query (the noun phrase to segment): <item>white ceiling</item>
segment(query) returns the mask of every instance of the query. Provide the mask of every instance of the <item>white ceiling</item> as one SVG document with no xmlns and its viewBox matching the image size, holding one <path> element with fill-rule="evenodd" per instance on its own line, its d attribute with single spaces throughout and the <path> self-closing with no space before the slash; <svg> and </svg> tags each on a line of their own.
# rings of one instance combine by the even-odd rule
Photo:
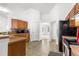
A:
<svg viewBox="0 0 79 59">
<path fill-rule="evenodd" d="M 54 8 L 56 10 L 54 7 L 57 5 L 59 8 L 58 12 L 59 14 L 59 19 L 65 19 L 65 18 L 67 14 L 68 12 L 69 14 L 69 12 L 74 5 L 74 3 L 62 3 L 64 4 L 60 3 L 62 4 L 54 3 L 0 3 L 0 7 L 3 7 L 11 11 L 14 15 L 13 16 L 19 17 L 17 15 L 24 13 L 29 9 L 32 8 L 32 9 L 36 9 L 38 12 L 39 10 L 42 15 L 39 16 L 50 14 L 48 13 Z M 0 12 L 0 15 L 7 17 L 6 15 L 8 15 L 2 12 Z M 54 12 L 54 11 L 53 10 L 53 12 Z M 55 10 L 55 12 L 56 12 L 56 11 Z"/>
<path fill-rule="evenodd" d="M 55 3 L 0 3 L 0 6 L 8 9 L 13 12 L 18 13 L 20 13 L 27 10 L 27 9 L 32 8 L 39 10 L 41 14 L 45 14 L 49 13 L 49 11 L 57 4 Z"/>
</svg>

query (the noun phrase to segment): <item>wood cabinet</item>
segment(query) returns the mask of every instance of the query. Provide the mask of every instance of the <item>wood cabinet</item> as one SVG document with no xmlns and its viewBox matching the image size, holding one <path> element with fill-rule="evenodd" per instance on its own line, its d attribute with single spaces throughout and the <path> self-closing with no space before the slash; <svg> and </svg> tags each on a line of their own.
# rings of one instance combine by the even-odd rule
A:
<svg viewBox="0 0 79 59">
<path fill-rule="evenodd" d="M 77 3 L 75 7 L 76 7 L 75 10 L 75 14 L 79 12 L 79 3 Z"/>
<path fill-rule="evenodd" d="M 12 25 L 12 28 L 19 29 L 26 29 L 28 27 L 28 23 L 25 21 L 20 20 L 16 19 L 12 19 L 11 21 Z"/>
<path fill-rule="evenodd" d="M 79 27 L 79 20 L 75 20 L 75 26 L 78 27 Z"/>
<path fill-rule="evenodd" d="M 65 18 L 67 20 L 69 20 L 75 15 L 76 11 L 76 5 L 73 6 L 75 7 L 73 7 Z"/>
<path fill-rule="evenodd" d="M 73 19 L 74 20 L 69 20 L 70 22 L 70 27 L 74 27 L 75 25 L 75 20 Z"/>
<path fill-rule="evenodd" d="M 27 26 L 27 22 L 19 20 L 18 21 L 18 28 L 22 28 L 23 29 L 27 28 L 28 24 Z"/>
<path fill-rule="evenodd" d="M 66 17 L 65 19 L 68 20 L 72 19 L 72 18 L 75 14 L 75 10 L 76 6 L 75 8 L 76 4 L 70 11 Z"/>
<path fill-rule="evenodd" d="M 69 16 L 69 20 L 73 20 L 71 19 L 74 18 L 75 12 L 75 7 L 73 7 L 73 8 L 70 12 Z"/>
<path fill-rule="evenodd" d="M 17 25 L 17 20 L 16 19 L 12 19 L 11 22 L 11 28 L 17 28 L 18 24 Z"/>
<path fill-rule="evenodd" d="M 79 11 L 79 3 L 76 4 L 76 9 L 75 13 L 76 15 Z M 79 26 L 79 19 L 75 19 L 75 25 L 76 27 Z"/>
<path fill-rule="evenodd" d="M 79 26 L 79 22 L 75 17 L 75 16 L 79 11 L 79 3 L 78 3 L 75 5 L 74 6 L 69 13 L 65 19 L 70 21 L 70 27 L 75 27 Z M 77 21 L 76 22 L 76 20 L 77 20 Z"/>
<path fill-rule="evenodd" d="M 26 54 L 26 49 L 27 45 L 26 44 L 26 40 L 21 40 L 21 41 L 10 43 L 8 45 L 8 55 L 11 56 L 25 56 Z"/>
<path fill-rule="evenodd" d="M 75 25 L 75 17 L 74 19 L 75 11 L 75 7 L 76 9 L 75 5 L 71 10 L 69 14 L 69 17 L 70 27 L 74 27 Z"/>
</svg>

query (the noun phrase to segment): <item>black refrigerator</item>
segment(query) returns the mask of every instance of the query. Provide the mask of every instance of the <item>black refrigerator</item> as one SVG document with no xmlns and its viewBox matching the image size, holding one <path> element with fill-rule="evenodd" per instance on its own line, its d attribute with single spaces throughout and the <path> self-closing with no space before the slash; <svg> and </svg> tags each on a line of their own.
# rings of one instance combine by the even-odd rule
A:
<svg viewBox="0 0 79 59">
<path fill-rule="evenodd" d="M 65 31 L 63 30 L 65 30 L 64 27 L 69 27 L 69 21 L 59 21 L 59 51 L 62 52 L 63 52 L 63 45 L 62 38 L 62 34 L 63 36 Z M 66 33 L 65 32 L 65 34 L 66 34 Z"/>
</svg>

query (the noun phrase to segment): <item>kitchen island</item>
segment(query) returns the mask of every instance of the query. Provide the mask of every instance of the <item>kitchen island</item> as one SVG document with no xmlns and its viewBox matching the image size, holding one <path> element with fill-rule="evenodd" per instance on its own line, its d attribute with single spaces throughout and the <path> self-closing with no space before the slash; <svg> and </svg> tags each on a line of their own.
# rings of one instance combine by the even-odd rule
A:
<svg viewBox="0 0 79 59">
<path fill-rule="evenodd" d="M 10 36 L 9 38 L 8 47 L 8 55 L 11 56 L 25 56 L 26 54 L 26 50 L 27 44 L 29 40 L 25 37 L 14 37 Z"/>
</svg>

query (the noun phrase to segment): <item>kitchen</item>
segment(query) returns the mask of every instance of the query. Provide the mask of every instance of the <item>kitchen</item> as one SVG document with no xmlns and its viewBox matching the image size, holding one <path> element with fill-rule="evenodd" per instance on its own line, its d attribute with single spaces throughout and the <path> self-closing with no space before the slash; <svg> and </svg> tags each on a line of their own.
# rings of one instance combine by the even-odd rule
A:
<svg viewBox="0 0 79 59">
<path fill-rule="evenodd" d="M 2 53 L 0 54 L 3 56 L 7 55 L 5 56 L 7 56 L 8 53 L 8 56 L 12 56 L 15 55 L 19 56 L 22 55 L 20 56 L 24 55 L 22 56 L 26 55 L 26 46 L 28 43 L 30 39 L 30 34 L 28 30 L 28 23 L 25 21 L 23 21 L 16 19 L 13 20 L 12 18 L 11 23 L 11 32 L 2 32 L 0 36 L 1 41 L 0 39 L 1 44 L 0 42 L 0 44 Z M 22 24 L 22 25 L 21 26 L 21 24 Z M 26 42 L 27 42 L 27 43 L 26 44 Z M 15 49 L 15 47 L 16 47 L 16 48 Z M 5 48 L 7 49 L 4 49 Z"/>
<path fill-rule="evenodd" d="M 64 32 L 62 36 L 59 32 L 63 29 L 60 29 L 59 31 L 60 25 L 59 27 L 59 22 L 62 21 L 64 22 L 65 21 L 67 22 L 65 26 L 64 24 L 65 28 L 67 25 L 71 27 L 75 27 L 77 27 L 79 25 L 78 20 L 75 19 L 79 16 L 78 15 L 79 7 L 78 8 L 79 4 L 77 6 L 75 3 L 66 3 L 68 4 L 62 3 L 62 4 L 60 3 L 56 4 L 58 3 L 41 4 L 43 3 L 39 4 L 38 3 L 30 4 L 32 3 L 26 4 L 28 3 L 23 4 L 19 4 L 15 3 L 16 4 L 2 3 L 4 4 L 0 4 L 1 7 L 0 8 L 1 12 L 0 10 L 0 16 L 1 14 L 0 19 L 1 19 L 0 22 L 1 25 L 0 26 L 1 30 L 0 28 L 0 43 L 1 41 L 0 45 L 2 53 L 0 53 L 1 56 L 25 56 L 29 54 L 27 53 L 31 53 L 28 55 L 43 55 L 43 56 L 46 55 L 46 57 L 49 53 L 50 55 L 50 50 L 54 52 L 61 53 L 64 55 L 72 56 L 70 55 L 75 52 L 70 53 L 72 52 L 69 51 L 64 48 L 68 46 L 65 46 L 64 39 L 75 39 L 77 38 L 75 34 L 77 32 L 75 32 L 73 31 L 67 34 L 67 32 L 65 36 Z M 30 46 L 30 43 L 33 43 L 29 50 L 31 51 L 26 51 L 28 50 L 27 47 Z M 42 34 L 41 30 L 42 31 L 44 32 L 43 34 L 45 35 L 47 35 L 46 38 L 43 36 L 39 36 L 42 35 Z M 44 44 L 45 43 L 46 46 L 46 47 L 43 45 L 41 44 Z M 72 49 L 75 46 L 71 46 Z M 74 6 L 76 5 L 76 7 L 73 8 L 73 6 Z M 47 37 L 51 40 L 46 39 Z M 43 50 L 41 51 L 39 53 L 39 50 Z M 39 27 L 43 27 L 43 31 L 42 28 Z M 76 31 L 78 31 L 74 29 L 76 28 L 73 29 Z M 75 33 L 73 34 L 72 33 L 72 32 Z M 58 36 L 61 35 L 61 37 Z M 50 42 L 54 41 L 53 42 L 53 43 Z M 78 47 L 79 46 L 75 47 L 78 48 Z M 31 48 L 32 46 L 33 48 L 33 49 Z M 2 8 L 5 7 L 7 8 Z M 68 30 L 70 31 L 69 28 Z M 70 35 L 72 36 L 67 36 Z M 44 37 L 43 39 L 41 38 Z M 50 46 L 51 43 L 51 48 Z M 75 18 L 74 17 L 75 14 Z M 47 42 L 46 44 L 45 42 Z M 41 45 L 41 49 L 40 47 Z M 59 55 L 61 55 L 60 53 Z M 39 43 L 40 42 L 42 43 Z M 70 50 L 70 47 L 69 48 Z M 5 48 L 7 49 L 4 49 Z M 44 54 L 43 53 L 44 51 Z"/>
<path fill-rule="evenodd" d="M 78 21 L 79 17 L 78 14 L 79 16 L 78 11 L 79 13 L 79 4 L 77 3 L 76 3 L 73 8 L 72 8 L 68 14 L 65 19 L 66 19 L 66 21 L 62 21 L 61 24 L 63 22 L 63 28 L 64 32 L 60 32 L 64 34 L 61 34 L 62 36 L 63 41 L 62 39 L 63 42 L 62 44 L 64 45 L 61 47 L 61 46 L 59 47 L 63 48 L 63 51 L 66 56 L 79 56 L 79 52 L 78 54 L 79 48 L 79 19 Z M 62 27 L 62 26 L 61 25 L 61 27 Z M 62 51 L 62 50 L 61 49 L 61 51 Z"/>
</svg>

